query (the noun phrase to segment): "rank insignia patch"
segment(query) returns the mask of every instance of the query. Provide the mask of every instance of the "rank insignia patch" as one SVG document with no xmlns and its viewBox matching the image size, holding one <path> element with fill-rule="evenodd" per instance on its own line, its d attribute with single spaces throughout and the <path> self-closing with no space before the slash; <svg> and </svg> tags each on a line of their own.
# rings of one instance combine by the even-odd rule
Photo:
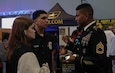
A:
<svg viewBox="0 0 115 73">
<path fill-rule="evenodd" d="M 96 53 L 99 54 L 103 54 L 104 52 L 104 45 L 101 43 L 103 42 L 99 42 L 96 46 Z"/>
</svg>

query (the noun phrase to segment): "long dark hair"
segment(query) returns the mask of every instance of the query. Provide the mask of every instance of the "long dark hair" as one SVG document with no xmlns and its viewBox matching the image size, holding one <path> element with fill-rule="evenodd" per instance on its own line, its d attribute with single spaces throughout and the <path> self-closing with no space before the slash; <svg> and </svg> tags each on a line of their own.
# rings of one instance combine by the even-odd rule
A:
<svg viewBox="0 0 115 73">
<path fill-rule="evenodd" d="M 8 61 L 10 59 L 13 52 L 17 45 L 17 44 L 22 43 L 26 45 L 29 45 L 29 41 L 27 37 L 25 36 L 24 31 L 25 30 L 29 28 L 29 26 L 31 26 L 33 22 L 33 20 L 31 18 L 27 17 L 19 16 L 21 17 L 17 17 L 14 21 L 10 35 L 8 40 L 8 44 L 7 57 Z"/>
</svg>

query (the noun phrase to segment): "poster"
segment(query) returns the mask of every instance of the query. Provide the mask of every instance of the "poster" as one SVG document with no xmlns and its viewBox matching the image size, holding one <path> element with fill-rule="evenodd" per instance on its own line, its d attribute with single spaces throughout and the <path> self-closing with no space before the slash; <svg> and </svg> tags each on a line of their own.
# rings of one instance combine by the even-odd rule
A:
<svg viewBox="0 0 115 73">
<path fill-rule="evenodd" d="M 77 26 L 59 26 L 59 40 L 60 52 L 60 56 L 59 54 L 60 58 L 61 65 L 62 69 L 61 67 L 61 73 L 75 73 L 75 63 L 71 62 L 73 63 L 68 63 L 63 61 L 67 58 L 65 58 L 68 54 L 73 53 L 71 51 L 66 49 L 65 46 L 67 45 L 62 39 L 63 36 L 66 35 L 69 37 L 70 37 L 73 31 L 76 30 Z"/>
</svg>

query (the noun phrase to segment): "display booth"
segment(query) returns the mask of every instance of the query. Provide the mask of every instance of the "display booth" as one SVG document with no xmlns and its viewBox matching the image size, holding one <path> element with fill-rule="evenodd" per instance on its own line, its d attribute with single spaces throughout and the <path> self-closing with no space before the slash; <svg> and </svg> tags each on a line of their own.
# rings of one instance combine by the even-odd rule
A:
<svg viewBox="0 0 115 73">
<path fill-rule="evenodd" d="M 69 14 L 65 12 L 63 8 L 57 3 L 48 13 L 48 21 L 49 27 L 45 29 L 47 30 L 45 31 L 54 32 L 58 32 L 59 38 L 60 39 L 60 35 L 62 36 L 61 32 L 62 34 L 61 30 L 62 31 L 63 29 L 66 35 L 71 35 L 71 33 L 75 28 L 76 30 L 77 24 L 77 22 L 75 20 L 75 16 Z M 60 44 L 62 42 L 61 40 L 58 41 L 61 41 L 61 42 L 58 43 Z"/>
<path fill-rule="evenodd" d="M 50 11 L 49 9 L 48 16 L 48 21 L 49 27 L 45 29 L 47 30 L 45 31 L 49 31 L 48 32 L 56 34 L 59 39 L 58 38 L 59 42 L 59 61 L 57 63 L 58 66 L 57 66 L 60 72 L 57 73 L 75 73 L 75 68 L 74 63 L 67 63 L 63 62 L 63 60 L 66 55 L 66 53 L 62 55 L 60 52 L 64 47 L 63 48 L 61 47 L 66 45 L 65 44 L 63 40 L 62 42 L 62 36 L 65 35 L 71 35 L 72 31 L 76 29 L 77 24 L 75 20 L 75 16 L 69 14 L 65 12 L 63 8 L 57 3 Z"/>
</svg>

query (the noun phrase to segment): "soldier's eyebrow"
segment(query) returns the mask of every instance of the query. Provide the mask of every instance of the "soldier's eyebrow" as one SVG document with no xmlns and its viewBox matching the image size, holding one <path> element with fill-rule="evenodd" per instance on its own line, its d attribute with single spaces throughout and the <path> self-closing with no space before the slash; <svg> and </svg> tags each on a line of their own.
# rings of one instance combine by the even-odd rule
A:
<svg viewBox="0 0 115 73">
<path fill-rule="evenodd" d="M 47 17 L 45 16 L 40 19 L 47 19 Z"/>
</svg>

